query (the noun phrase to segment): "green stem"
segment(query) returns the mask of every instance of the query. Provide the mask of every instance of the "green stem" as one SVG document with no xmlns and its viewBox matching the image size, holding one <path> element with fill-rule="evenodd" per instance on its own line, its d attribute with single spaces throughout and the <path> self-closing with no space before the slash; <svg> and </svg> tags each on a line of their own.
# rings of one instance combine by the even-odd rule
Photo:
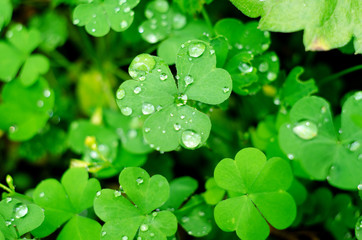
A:
<svg viewBox="0 0 362 240">
<path fill-rule="evenodd" d="M 210 30 L 210 32 L 213 36 L 213 25 L 205 8 L 203 6 L 202 8 L 202 12 L 201 10 L 202 15 L 208 26 Z"/>
<path fill-rule="evenodd" d="M 56 61 L 59 65 L 60 66 L 66 68 L 66 69 L 71 68 L 72 64 L 64 55 L 60 53 L 56 50 L 51 51 L 53 52 L 48 53 L 48 56 Z"/>
<path fill-rule="evenodd" d="M 1 188 L 10 193 L 13 192 L 11 189 L 0 183 L 0 188 Z"/>
<path fill-rule="evenodd" d="M 318 82 L 318 85 L 321 86 L 331 81 L 341 77 L 345 75 L 358 70 L 362 70 L 362 65 L 359 65 L 352 67 L 339 72 L 331 75 L 322 79 Z"/>
<path fill-rule="evenodd" d="M 126 72 L 121 69 L 117 68 L 113 68 L 112 71 L 112 73 L 122 80 L 125 80 L 123 81 L 130 79 L 130 77 L 127 72 Z"/>
</svg>

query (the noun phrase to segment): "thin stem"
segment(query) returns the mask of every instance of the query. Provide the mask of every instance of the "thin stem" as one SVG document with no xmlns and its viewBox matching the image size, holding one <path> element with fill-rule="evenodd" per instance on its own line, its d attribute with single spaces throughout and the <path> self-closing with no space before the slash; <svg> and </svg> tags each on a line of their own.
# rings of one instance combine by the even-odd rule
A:
<svg viewBox="0 0 362 240">
<path fill-rule="evenodd" d="M 358 70 L 362 70 L 362 65 L 359 65 L 352 67 L 339 72 L 331 75 L 320 80 L 318 84 L 321 86 L 329 82 L 345 75 Z"/>
<path fill-rule="evenodd" d="M 202 6 L 202 10 L 201 12 L 203 16 L 203 17 L 207 24 L 209 28 L 211 33 L 213 34 L 213 25 L 205 8 L 203 7 Z"/>
<path fill-rule="evenodd" d="M 60 53 L 56 50 L 51 51 L 53 52 L 48 53 L 49 57 L 50 57 L 56 61 L 59 65 L 60 66 L 65 68 L 69 68 L 73 65 L 72 64 L 64 55 Z"/>
<path fill-rule="evenodd" d="M 13 192 L 11 189 L 4 185 L 0 183 L 0 188 L 1 188 L 10 193 Z"/>
</svg>

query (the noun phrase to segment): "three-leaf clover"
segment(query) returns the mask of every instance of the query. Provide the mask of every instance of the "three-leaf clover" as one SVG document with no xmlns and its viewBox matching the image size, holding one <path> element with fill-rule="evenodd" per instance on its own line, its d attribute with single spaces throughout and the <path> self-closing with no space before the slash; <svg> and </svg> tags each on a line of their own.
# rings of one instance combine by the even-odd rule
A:
<svg viewBox="0 0 362 240">
<path fill-rule="evenodd" d="M 321 98 L 312 96 L 303 98 L 294 104 L 290 112 L 290 122 L 285 123 L 279 130 L 279 143 L 281 147 L 290 159 L 298 161 L 308 174 L 317 180 L 326 180 L 332 185 L 344 189 L 349 189 L 354 190 L 362 178 L 362 173 L 360 170 L 362 167 L 362 129 L 355 120 L 361 118 L 362 100 L 362 93 L 360 90 L 348 98 L 343 105 L 341 116 L 341 129 L 335 129 L 330 109 L 328 102 Z"/>
<path fill-rule="evenodd" d="M 176 30 L 181 29 L 185 26 L 187 22 L 187 18 L 182 14 L 175 9 L 172 5 L 171 8 L 166 0 L 155 0 L 148 3 L 145 12 L 145 16 L 149 19 L 142 23 L 139 27 L 139 31 L 141 35 L 147 42 L 151 43 L 155 43 L 167 37 L 172 31 Z"/>
<path fill-rule="evenodd" d="M 29 203 L 24 203 L 17 199 L 11 197 L 7 197 L 0 202 L 0 239 L 10 239 L 8 240 L 20 239 L 21 236 L 31 231 L 40 226 L 44 219 L 44 214 L 41 208 L 35 204 Z"/>
<path fill-rule="evenodd" d="M 119 182 L 121 186 L 121 191 L 108 189 L 104 189 L 98 193 L 94 203 L 95 212 L 99 218 L 105 222 L 102 229 L 101 236 L 101 240 L 114 239 L 124 239 L 122 240 L 134 239 L 137 234 L 139 239 L 153 239 L 166 240 L 166 237 L 171 236 L 177 231 L 177 218 L 169 211 L 154 211 L 165 203 L 169 197 L 170 189 L 167 181 L 162 175 L 155 175 L 150 177 L 146 171 L 140 168 L 131 167 L 123 170 L 119 176 Z"/>
<path fill-rule="evenodd" d="M 182 45 L 178 53 L 176 63 L 178 86 L 175 82 L 169 67 L 164 63 L 162 59 L 146 54 L 142 54 L 136 57 L 132 62 L 129 68 L 129 73 L 134 80 L 130 80 L 123 82 L 117 91 L 117 103 L 124 115 L 135 117 L 143 115 L 151 115 L 145 120 L 144 127 L 144 135 L 147 142 L 155 149 L 161 151 L 171 151 L 176 149 L 180 144 L 185 147 L 191 149 L 197 148 L 206 141 L 210 132 L 211 125 L 209 116 L 186 104 L 189 100 L 193 100 L 208 104 L 220 104 L 228 98 L 231 92 L 232 86 L 232 82 L 229 74 L 223 69 L 216 68 L 216 59 L 215 52 L 208 43 L 197 40 L 193 40 Z"/>
<path fill-rule="evenodd" d="M 133 21 L 134 17 L 134 12 L 132 9 L 137 6 L 140 0 L 95 0 L 88 3 L 78 5 L 74 10 L 73 15 L 73 23 L 78 26 L 85 26 L 86 31 L 90 34 L 96 37 L 100 37 L 105 35 L 109 32 L 111 28 L 116 32 L 120 32 L 124 31 L 129 28 Z"/>
<path fill-rule="evenodd" d="M 95 240 L 99 239 L 101 229 L 101 225 L 95 220 L 81 216 L 80 214 L 87 209 L 93 206 L 93 200 L 100 189 L 100 185 L 97 179 L 94 178 L 88 179 L 88 174 L 86 170 L 81 168 L 72 168 L 65 172 L 60 182 L 54 179 L 48 179 L 41 182 L 34 190 L 33 197 L 35 203 L 44 209 L 45 220 L 40 227 L 32 231 L 32 234 L 37 237 L 44 237 L 51 234 L 63 224 L 65 225 L 57 238 L 58 240 L 75 239 L 90 239 Z"/>
<path fill-rule="evenodd" d="M 8 82 L 14 79 L 21 67 L 19 78 L 23 85 L 28 86 L 32 85 L 39 77 L 39 75 L 44 74 L 49 70 L 49 62 L 47 58 L 39 54 L 31 54 L 39 45 L 41 42 L 41 37 L 39 32 L 35 29 L 27 30 L 22 24 L 15 24 L 6 33 L 7 42 L 3 41 L 0 41 L 0 80 Z"/>
<path fill-rule="evenodd" d="M 215 168 L 214 176 L 217 184 L 228 191 L 230 198 L 222 201 L 216 205 L 214 213 L 217 225 L 224 231 L 235 231 L 240 238 L 247 240 L 266 239 L 269 234 L 269 228 L 268 223 L 278 229 L 283 229 L 291 225 L 296 215 L 296 205 L 292 196 L 286 192 L 293 180 L 293 175 L 289 164 L 284 160 L 280 158 L 272 158 L 267 161 L 266 157 L 260 150 L 253 148 L 245 148 L 237 153 L 235 160 L 227 158 L 222 160 Z"/>
<path fill-rule="evenodd" d="M 0 105 L 0 129 L 8 131 L 9 138 L 14 141 L 23 141 L 31 138 L 38 133 L 38 131 L 44 127 L 52 111 L 54 104 L 54 92 L 49 88 L 48 84 L 44 79 L 40 78 L 36 83 L 29 87 L 25 87 L 20 81 L 20 79 L 16 79 L 6 84 L 2 90 L 1 96 L 3 101 Z"/>
</svg>

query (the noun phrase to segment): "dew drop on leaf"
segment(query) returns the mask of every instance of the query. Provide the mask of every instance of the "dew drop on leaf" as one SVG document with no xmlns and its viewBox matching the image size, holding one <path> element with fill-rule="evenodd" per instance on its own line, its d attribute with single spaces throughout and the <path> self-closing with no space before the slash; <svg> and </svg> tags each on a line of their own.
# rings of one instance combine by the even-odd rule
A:
<svg viewBox="0 0 362 240">
<path fill-rule="evenodd" d="M 125 28 L 129 26 L 128 25 L 127 21 L 123 20 L 123 22 L 122 20 L 120 24 L 121 28 Z"/>
<path fill-rule="evenodd" d="M 74 25 L 76 25 L 80 23 L 80 20 L 78 19 L 74 19 L 73 22 Z"/>
<path fill-rule="evenodd" d="M 147 133 L 150 132 L 150 128 L 146 128 L 143 130 Z"/>
<path fill-rule="evenodd" d="M 144 232 L 148 230 L 148 225 L 147 224 L 143 224 L 140 226 L 140 230 Z"/>
<path fill-rule="evenodd" d="M 272 55 L 274 56 L 271 56 L 271 60 L 274 62 L 276 62 L 278 59 L 276 55 Z"/>
<path fill-rule="evenodd" d="M 92 32 L 96 32 L 96 29 L 92 28 L 94 29 L 91 29 Z"/>
<path fill-rule="evenodd" d="M 294 155 L 292 154 L 287 154 L 288 159 L 293 160 L 294 159 Z"/>
<path fill-rule="evenodd" d="M 167 12 L 169 8 L 169 5 L 167 1 L 159 0 L 161 1 L 156 1 L 155 9 L 160 12 L 163 13 Z"/>
<path fill-rule="evenodd" d="M 348 145 L 349 150 L 353 152 L 359 149 L 360 147 L 360 142 L 359 141 L 355 141 L 351 143 Z"/>
<path fill-rule="evenodd" d="M 260 63 L 260 64 L 258 68 L 259 71 L 262 72 L 266 72 L 269 68 L 269 64 L 267 62 L 264 62 Z"/>
<path fill-rule="evenodd" d="M 181 125 L 177 123 L 174 124 L 174 128 L 177 132 L 178 131 L 181 129 Z"/>
<path fill-rule="evenodd" d="M 125 97 L 125 90 L 123 89 L 118 89 L 116 93 L 116 95 L 117 99 L 121 100 L 122 99 Z"/>
<path fill-rule="evenodd" d="M 11 225 L 12 222 L 10 221 L 5 221 L 5 224 L 7 227 Z"/>
<path fill-rule="evenodd" d="M 40 108 L 42 108 L 44 106 L 44 102 L 42 100 L 38 100 L 37 102 L 37 106 Z"/>
<path fill-rule="evenodd" d="M 227 93 L 231 90 L 227 87 L 225 87 L 222 89 L 224 93 Z"/>
<path fill-rule="evenodd" d="M 362 191 L 362 184 L 359 184 L 357 187 L 358 190 L 361 191 Z"/>
<path fill-rule="evenodd" d="M 199 211 L 198 214 L 200 216 L 205 216 L 205 212 L 201 211 Z"/>
<path fill-rule="evenodd" d="M 108 233 L 106 231 L 102 231 L 101 235 L 102 237 L 106 235 Z"/>
<path fill-rule="evenodd" d="M 140 87 L 136 87 L 134 90 L 135 95 L 136 94 L 139 94 L 141 92 L 141 88 Z"/>
<path fill-rule="evenodd" d="M 39 194 L 39 198 L 40 196 L 41 198 L 45 196 L 45 194 L 46 193 L 42 192 Z"/>
<path fill-rule="evenodd" d="M 136 179 L 137 185 L 143 184 L 142 183 L 144 182 L 143 178 L 138 178 Z"/>
<path fill-rule="evenodd" d="M 155 234 L 154 233 L 150 233 L 150 236 L 153 237 L 154 237 Z"/>
<path fill-rule="evenodd" d="M 9 129 L 9 133 L 14 133 L 17 129 L 17 127 L 15 126 L 10 126 Z"/>
<path fill-rule="evenodd" d="M 253 71 L 253 67 L 250 65 L 246 63 L 241 63 L 238 67 L 238 68 L 241 72 L 242 73 L 249 73 Z"/>
<path fill-rule="evenodd" d="M 10 203 L 12 200 L 12 198 L 8 197 L 6 199 L 6 203 Z"/>
<path fill-rule="evenodd" d="M 129 138 L 135 138 L 137 135 L 137 131 L 134 129 L 130 129 L 132 130 L 129 130 L 127 135 L 128 135 Z"/>
<path fill-rule="evenodd" d="M 152 104 L 148 103 L 143 103 L 142 108 L 142 112 L 144 115 L 148 115 L 151 114 L 155 111 L 155 107 Z"/>
<path fill-rule="evenodd" d="M 189 221 L 189 217 L 185 216 L 184 217 L 183 216 L 181 220 L 184 224 L 185 223 Z"/>
<path fill-rule="evenodd" d="M 146 40 L 150 43 L 155 43 L 159 40 L 158 39 L 154 34 L 151 33 L 145 36 Z M 151 27 L 152 29 L 152 24 Z"/>
<path fill-rule="evenodd" d="M 121 240 L 128 240 L 128 237 L 127 236 L 123 236 Z"/>
<path fill-rule="evenodd" d="M 201 142 L 201 136 L 193 131 L 189 130 L 185 130 L 182 134 L 182 142 L 185 146 L 186 147 L 192 149 L 197 147 Z"/>
<path fill-rule="evenodd" d="M 205 44 L 201 43 L 193 43 L 189 45 L 188 52 L 189 56 L 196 58 L 201 56 L 204 52 L 206 48 Z"/>
<path fill-rule="evenodd" d="M 360 91 L 356 93 L 354 97 L 356 101 L 358 101 L 362 99 L 362 91 Z"/>
<path fill-rule="evenodd" d="M 115 198 L 116 197 L 120 197 L 122 195 L 121 192 L 116 190 L 114 193 Z"/>
<path fill-rule="evenodd" d="M 158 105 L 156 108 L 157 112 L 158 111 L 162 110 L 162 106 Z"/>
<path fill-rule="evenodd" d="M 302 121 L 298 123 L 293 127 L 293 132 L 299 137 L 303 139 L 308 140 L 315 138 L 317 136 L 318 130 L 317 125 L 310 121 Z"/>
<path fill-rule="evenodd" d="M 24 204 L 22 204 L 18 206 L 15 209 L 15 218 L 19 219 L 20 218 L 24 217 L 28 212 L 28 207 Z"/>
<path fill-rule="evenodd" d="M 133 60 L 129 67 L 129 71 L 131 76 L 133 77 L 137 76 L 141 73 L 147 73 L 153 70 L 156 64 L 155 60 L 154 59 L 151 55 L 147 54 L 141 54 L 136 57 Z"/>
<path fill-rule="evenodd" d="M 129 107 L 123 107 L 121 110 L 122 114 L 126 116 L 127 116 L 131 115 L 133 110 Z"/>
<path fill-rule="evenodd" d="M 183 15 L 182 14 L 176 13 L 173 18 L 173 28 L 175 29 L 179 29 L 183 28 L 186 24 L 186 17 Z"/>
<path fill-rule="evenodd" d="M 43 92 L 44 97 L 48 98 L 49 96 L 50 98 L 51 93 L 49 89 L 45 89 Z"/>
<path fill-rule="evenodd" d="M 168 77 L 168 75 L 164 73 L 163 73 L 160 75 L 160 79 L 163 81 L 167 79 Z"/>
<path fill-rule="evenodd" d="M 186 76 L 185 76 L 184 80 L 186 84 L 186 87 L 194 82 L 194 80 L 192 76 L 188 75 Z"/>
</svg>

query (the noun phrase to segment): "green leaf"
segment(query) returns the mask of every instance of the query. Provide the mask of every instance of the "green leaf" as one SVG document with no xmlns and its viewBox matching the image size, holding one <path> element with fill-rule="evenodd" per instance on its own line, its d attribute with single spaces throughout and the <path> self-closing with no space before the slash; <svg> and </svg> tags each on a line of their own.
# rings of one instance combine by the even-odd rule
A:
<svg viewBox="0 0 362 240">
<path fill-rule="evenodd" d="M 98 193 L 94 203 L 95 212 L 99 218 L 105 221 L 101 235 L 101 240 L 116 239 L 134 239 L 136 234 L 143 239 L 157 239 L 166 240 L 166 236 L 172 236 L 177 231 L 177 221 L 175 216 L 169 211 L 151 212 L 165 203 L 169 196 L 169 186 L 167 180 L 160 175 L 156 175 L 150 178 L 147 172 L 140 168 L 129 167 L 123 170 L 118 178 L 121 185 L 122 192 L 108 189 L 105 189 Z M 127 195 L 128 199 L 123 196 Z"/>
<path fill-rule="evenodd" d="M 290 166 L 285 160 L 278 158 L 272 158 L 267 161 L 265 156 L 261 151 L 254 148 L 247 148 L 238 152 L 234 160 L 230 159 L 224 159 L 216 166 L 214 174 L 216 184 L 227 190 L 235 196 L 221 202 L 216 205 L 214 214 L 217 225 L 224 231 L 235 231 L 240 238 L 245 239 L 266 239 L 269 233 L 269 229 L 266 220 L 274 227 L 278 229 L 283 229 L 291 225 L 296 215 L 296 206 L 294 200 L 286 191 L 292 183 L 293 175 Z M 249 222 L 253 222 L 252 228 Z"/>
<path fill-rule="evenodd" d="M 4 42 L 0 42 L 0 80 L 7 82 L 9 82 L 14 79 L 22 64 L 23 64 L 24 58 L 21 52 L 11 45 Z"/>
<path fill-rule="evenodd" d="M 109 32 L 110 28 L 117 32 L 122 32 L 129 28 L 133 21 L 134 17 L 134 11 L 130 10 L 137 6 L 140 0 L 127 0 L 116 1 L 110 0 L 98 1 L 99 0 L 84 4 L 79 5 L 74 9 L 73 16 L 73 23 L 78 26 L 85 26 L 86 31 L 91 35 L 96 37 L 100 37 L 105 35 Z"/>
<path fill-rule="evenodd" d="M 92 206 L 94 197 L 96 196 L 96 192 L 100 190 L 100 185 L 97 179 L 88 179 L 88 174 L 85 169 L 77 168 L 73 168 L 64 173 L 60 184 L 56 179 L 49 179 L 45 180 L 38 185 L 34 191 L 33 196 L 34 202 L 44 209 L 45 220 L 40 227 L 31 232 L 33 235 L 39 237 L 45 237 L 52 233 L 64 223 L 70 219 L 75 215 Z M 78 228 L 82 226 L 82 222 L 79 222 Z M 82 228 L 81 230 L 87 232 L 87 229 Z M 73 228 L 72 223 L 68 228 Z"/>
<path fill-rule="evenodd" d="M 2 91 L 2 97 L 3 101 L 0 107 L 0 128 L 7 131 L 11 140 L 16 141 L 23 141 L 31 138 L 38 133 L 38 131 L 44 127 L 49 117 L 49 113 L 52 109 L 54 104 L 54 96 L 53 91 L 49 89 L 47 82 L 43 79 L 39 79 L 36 83 L 29 87 L 24 87 L 21 83 L 19 79 L 15 79 L 15 80 L 5 85 Z"/>
<path fill-rule="evenodd" d="M 14 198 L 9 197 L 4 199 L 0 203 L 0 232 L 4 233 L 7 239 L 18 239 L 18 234 L 20 236 L 31 231 L 41 225 L 44 219 L 44 214 L 41 208 L 35 204 L 24 203 L 19 200 Z"/>
<path fill-rule="evenodd" d="M 328 50 L 341 47 L 345 45 L 354 37 L 354 47 L 357 54 L 362 52 L 361 41 L 362 32 L 359 27 L 361 23 L 360 10 L 362 7 L 360 2 L 356 2 L 350 3 L 346 1 L 340 1 L 334 0 L 328 3 L 316 1 L 308 2 L 301 0 L 288 1 L 288 0 L 279 1 L 277 0 L 265 1 L 250 0 L 246 1 L 242 0 L 232 0 L 232 3 L 237 7 L 245 14 L 251 17 L 256 17 L 261 16 L 259 27 L 265 30 L 283 32 L 292 32 L 304 30 L 304 44 L 307 50 Z"/>
<path fill-rule="evenodd" d="M 207 204 L 211 205 L 215 205 L 222 200 L 225 195 L 225 190 L 219 187 L 216 183 L 214 178 L 210 178 L 206 181 L 205 186 L 206 191 L 203 194 L 203 196 Z"/>
<path fill-rule="evenodd" d="M 67 20 L 64 16 L 57 13 L 53 11 L 48 11 L 43 14 L 36 16 L 31 19 L 30 26 L 34 28 L 38 29 L 41 34 L 43 40 L 41 44 L 40 43 L 40 48 L 48 52 L 55 50 L 57 47 L 62 46 L 65 42 L 68 36 L 67 24 Z"/>
<path fill-rule="evenodd" d="M 66 223 L 59 235 L 58 234 L 57 240 L 79 239 L 80 240 L 99 240 L 99 237 L 101 233 L 101 225 L 96 221 L 95 220 L 75 215 L 70 221 Z"/>
<path fill-rule="evenodd" d="M 0 3 L 0 33 L 2 29 L 2 28 L 6 26 L 10 21 L 12 16 L 13 8 L 10 0 L 2 0 Z"/>
<path fill-rule="evenodd" d="M 318 92 L 318 88 L 315 83 L 314 79 L 310 79 L 306 81 L 302 81 L 298 78 L 303 74 L 304 70 L 302 67 L 296 67 L 292 69 L 292 70 L 289 74 L 284 83 L 280 91 L 280 98 L 282 102 L 286 105 L 293 106 L 298 100 L 302 98 L 310 95 L 314 93 Z"/>
<path fill-rule="evenodd" d="M 151 178 L 146 171 L 140 168 L 133 167 L 129 167 L 122 171 L 119 177 L 119 181 L 124 191 L 127 195 L 137 206 L 141 210 L 143 214 L 146 214 L 157 208 L 161 206 L 166 202 L 169 197 L 170 192 L 169 185 L 167 181 L 164 177 L 160 175 L 156 175 Z"/>
<path fill-rule="evenodd" d="M 47 58 L 42 55 L 37 54 L 33 54 L 27 58 L 20 72 L 19 78 L 23 85 L 25 86 L 29 86 L 33 84 L 37 80 L 39 75 L 45 74 L 49 69 L 49 62 Z"/>
<path fill-rule="evenodd" d="M 317 97 L 305 97 L 295 103 L 290 112 L 290 121 L 282 126 L 279 131 L 279 143 L 282 149 L 290 158 L 300 162 L 301 166 L 316 180 L 323 180 L 327 179 L 330 184 L 338 188 L 354 190 L 359 183 L 362 176 L 361 170 L 362 164 L 361 158 L 362 150 L 360 146 L 362 141 L 362 130 L 360 126 L 356 125 L 351 117 L 362 109 L 361 92 L 357 92 L 347 99 L 342 108 L 340 134 L 334 127 L 329 105 L 324 99 Z"/>
<path fill-rule="evenodd" d="M 187 17 L 181 14 L 178 10 L 172 6 L 170 7 L 168 2 L 164 0 L 155 0 L 148 3 L 145 11 L 145 15 L 148 20 L 144 21 L 139 27 L 139 31 L 143 39 L 150 43 L 155 43 L 159 41 L 164 39 L 174 31 L 181 29 L 185 26 L 187 22 Z M 177 46 L 177 51 L 179 46 Z"/>
<path fill-rule="evenodd" d="M 362 215 L 357 221 L 355 227 L 355 235 L 358 240 L 361 240 L 362 238 Z"/>
<path fill-rule="evenodd" d="M 179 51 L 176 63 L 178 84 L 178 90 L 171 72 L 167 65 L 159 58 L 146 54 L 142 54 L 136 57 L 132 62 L 129 68 L 129 73 L 135 80 L 125 81 L 119 88 L 117 92 L 117 103 L 120 108 L 122 113 L 127 116 L 136 117 L 143 115 L 150 115 L 146 120 L 144 124 L 145 138 L 152 148 L 155 148 L 160 151 L 171 151 L 176 149 L 180 144 L 185 147 L 191 149 L 199 147 L 207 140 L 211 126 L 209 118 L 204 114 L 191 107 L 186 105 L 188 100 L 194 100 L 209 104 L 218 104 L 226 100 L 230 95 L 232 86 L 229 74 L 223 69 L 216 68 L 216 57 L 210 45 L 206 42 L 194 40 L 183 44 Z"/>
</svg>

